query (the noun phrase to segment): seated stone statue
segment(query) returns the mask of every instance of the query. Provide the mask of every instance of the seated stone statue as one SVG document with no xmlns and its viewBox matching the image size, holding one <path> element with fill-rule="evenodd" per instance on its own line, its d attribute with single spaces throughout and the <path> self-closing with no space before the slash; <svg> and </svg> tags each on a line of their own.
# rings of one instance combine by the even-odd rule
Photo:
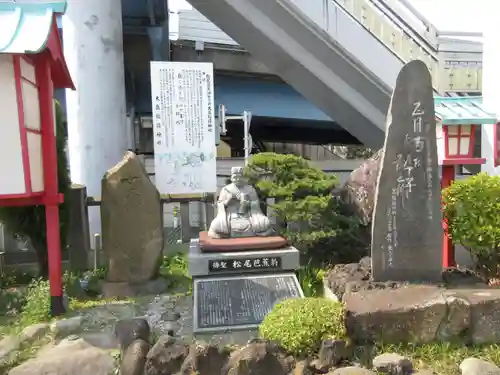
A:
<svg viewBox="0 0 500 375">
<path fill-rule="evenodd" d="M 262 213 L 256 190 L 251 186 L 247 184 L 243 177 L 243 167 L 233 167 L 231 170 L 231 183 L 223 188 L 219 196 L 217 204 L 217 213 L 215 218 L 212 222 L 208 234 L 210 238 L 221 238 L 263 236 L 269 236 L 273 231 L 270 225 L 269 218 Z"/>
</svg>

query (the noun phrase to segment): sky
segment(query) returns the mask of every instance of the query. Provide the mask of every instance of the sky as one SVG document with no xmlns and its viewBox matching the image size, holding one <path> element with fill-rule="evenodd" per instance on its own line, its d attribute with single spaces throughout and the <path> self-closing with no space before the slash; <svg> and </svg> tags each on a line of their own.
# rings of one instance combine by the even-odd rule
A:
<svg viewBox="0 0 500 375">
<path fill-rule="evenodd" d="M 451 31 L 474 32 L 478 32 L 482 31 L 482 26 L 481 8 L 485 7 L 486 3 L 500 0 L 408 0 L 418 11 L 440 30 Z M 183 9 L 192 9 L 187 0 L 169 0 L 170 7 L 178 10 Z"/>
<path fill-rule="evenodd" d="M 444 31 L 482 32 L 482 18 L 481 9 L 484 9 L 489 2 L 499 0 L 409 0 L 410 3 L 439 30 Z"/>
</svg>

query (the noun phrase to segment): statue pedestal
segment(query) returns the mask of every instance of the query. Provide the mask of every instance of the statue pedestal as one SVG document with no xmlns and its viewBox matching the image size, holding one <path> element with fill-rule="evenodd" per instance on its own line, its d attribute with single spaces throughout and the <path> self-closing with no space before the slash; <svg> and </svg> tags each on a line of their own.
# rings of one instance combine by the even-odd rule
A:
<svg viewBox="0 0 500 375">
<path fill-rule="evenodd" d="M 288 246 L 288 241 L 284 238 L 280 236 L 252 237 L 247 237 L 224 239 L 216 239 L 209 237 L 208 232 L 200 232 L 199 245 L 201 251 L 205 253 L 236 252 L 247 251 L 245 250 L 253 251 L 279 249 L 284 248 Z"/>
<path fill-rule="evenodd" d="M 227 242 L 227 246 L 220 246 L 220 250 L 211 249 L 207 251 L 201 247 L 201 239 L 192 239 L 190 245 L 188 259 L 188 266 L 189 272 L 192 277 L 196 277 L 211 276 L 219 274 L 234 274 L 272 272 L 294 271 L 300 267 L 300 256 L 299 252 L 295 247 L 287 245 L 284 241 L 285 247 L 264 250 L 262 249 L 253 249 L 247 248 L 237 249 L 231 244 L 239 241 L 252 239 L 261 240 L 267 238 L 261 237 L 254 238 L 220 239 L 211 241 L 223 242 Z"/>
<path fill-rule="evenodd" d="M 300 267 L 300 252 L 280 237 L 258 237 L 210 240 L 211 246 L 218 243 L 220 247 L 210 247 L 210 251 L 207 250 L 207 238 L 200 234 L 200 239 L 191 239 L 188 260 L 189 272 L 193 279 L 193 295 L 194 299 L 193 320 L 193 333 L 224 332 L 238 330 L 255 330 L 275 304 L 285 299 L 303 297 L 303 293 L 294 271 Z M 280 240 L 283 247 L 262 249 L 265 241 L 277 247 Z M 261 245 L 253 249 L 248 244 Z M 205 241 L 203 250 L 201 246 L 203 237 Z M 234 245 L 238 243 L 242 245 L 239 249 Z"/>
</svg>

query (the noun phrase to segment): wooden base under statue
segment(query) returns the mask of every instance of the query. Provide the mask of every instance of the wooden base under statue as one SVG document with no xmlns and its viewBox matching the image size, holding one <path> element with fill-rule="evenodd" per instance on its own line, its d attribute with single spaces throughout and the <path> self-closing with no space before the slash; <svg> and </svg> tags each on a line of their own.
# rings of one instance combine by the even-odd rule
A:
<svg viewBox="0 0 500 375">
<path fill-rule="evenodd" d="M 235 252 L 249 250 L 255 251 L 262 250 L 267 250 L 280 249 L 289 246 L 288 241 L 284 238 L 280 236 L 252 237 L 231 238 L 223 239 L 216 239 L 209 237 L 208 232 L 204 231 L 200 232 L 199 241 L 201 251 L 210 253 L 217 252 Z"/>
</svg>

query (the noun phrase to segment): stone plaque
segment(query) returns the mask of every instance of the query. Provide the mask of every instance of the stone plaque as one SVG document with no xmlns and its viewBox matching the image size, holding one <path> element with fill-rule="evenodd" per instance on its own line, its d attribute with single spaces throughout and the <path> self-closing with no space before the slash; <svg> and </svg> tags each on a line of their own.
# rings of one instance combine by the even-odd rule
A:
<svg viewBox="0 0 500 375">
<path fill-rule="evenodd" d="M 219 273 L 227 271 L 263 270 L 275 270 L 281 268 L 281 258 L 277 257 L 259 257 L 255 258 L 251 257 L 246 259 L 227 259 L 223 258 L 221 259 L 209 260 L 209 272 L 215 272 Z"/>
<path fill-rule="evenodd" d="M 374 207 L 372 231 L 372 270 L 374 280 L 381 281 L 389 280 L 404 281 L 441 281 L 442 259 L 441 246 L 443 229 L 441 223 L 441 197 L 436 138 L 436 127 L 431 77 L 425 64 L 419 60 L 414 60 L 404 66 L 398 76 L 388 113 L 386 136 L 380 164 Z"/>
<path fill-rule="evenodd" d="M 303 297 L 302 290 L 294 273 L 251 276 L 239 276 L 195 279 L 193 291 L 194 299 L 194 332 L 217 331 L 240 329 L 251 329 L 257 327 L 271 310 L 275 304 L 285 299 Z"/>
</svg>

